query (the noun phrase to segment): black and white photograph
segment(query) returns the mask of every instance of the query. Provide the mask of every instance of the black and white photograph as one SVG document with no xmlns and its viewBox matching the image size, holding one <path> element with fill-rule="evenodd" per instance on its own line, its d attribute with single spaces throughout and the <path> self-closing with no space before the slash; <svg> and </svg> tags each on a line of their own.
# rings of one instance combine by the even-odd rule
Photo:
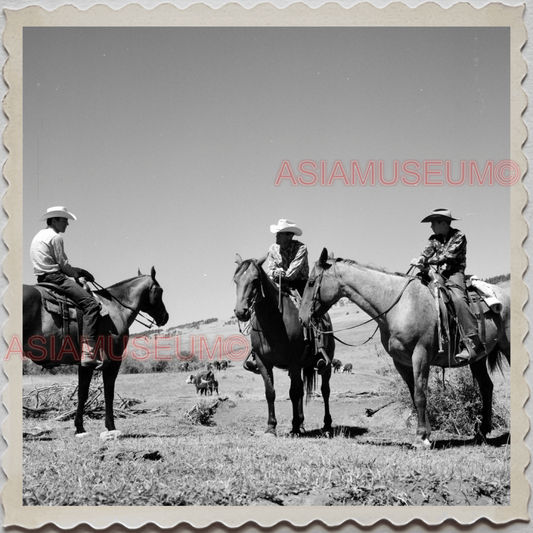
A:
<svg viewBox="0 0 533 533">
<path fill-rule="evenodd" d="M 4 304 L 10 318 L 4 328 L 6 389 L 4 523 L 32 529 L 51 523 L 66 529 L 86 521 L 92 527 L 190 524 L 201 528 L 218 521 L 232 528 L 251 520 L 267 528 L 284 520 L 301 527 L 317 520 L 334 527 L 349 520 L 365 527 L 384 519 L 394 524 L 490 521 L 495 524 L 528 520 L 527 448 L 524 439 L 530 424 L 523 408 L 529 394 L 524 374 L 529 357 L 522 341 L 529 331 L 523 308 L 528 298 L 523 276 L 529 262 L 522 246 L 528 230 L 522 213 L 528 201 L 523 181 L 528 165 L 521 149 L 528 133 L 521 116 L 528 102 L 520 83 L 527 70 L 520 51 L 526 40 L 523 7 L 493 3 L 485 6 L 424 4 L 411 11 L 398 3 L 379 10 L 367 4 L 347 9 L 331 4 L 312 9 L 300 3 L 281 11 L 265 4 L 251 11 L 233 3 L 214 10 L 201 4 L 179 9 L 167 3 L 148 12 L 141 6 L 43 9 L 37 6 L 5 10 L 6 151 L 4 207 L 7 215 Z"/>
</svg>

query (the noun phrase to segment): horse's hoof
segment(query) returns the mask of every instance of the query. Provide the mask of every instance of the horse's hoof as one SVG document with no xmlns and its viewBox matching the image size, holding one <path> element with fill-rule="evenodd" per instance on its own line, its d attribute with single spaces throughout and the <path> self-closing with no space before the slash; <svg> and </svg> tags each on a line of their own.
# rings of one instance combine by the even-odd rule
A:
<svg viewBox="0 0 533 533">
<path fill-rule="evenodd" d="M 105 431 L 100 434 L 100 439 L 105 440 L 116 439 L 121 436 L 122 433 L 118 430 L 112 430 L 110 431 Z"/>
<path fill-rule="evenodd" d="M 76 432 L 75 437 L 80 439 L 89 436 L 89 434 L 88 432 L 85 432 L 81 433 L 77 433 Z"/>
<path fill-rule="evenodd" d="M 474 444 L 477 445 L 482 445 L 487 444 L 487 441 L 486 436 L 481 433 L 476 433 L 474 437 Z"/>
<path fill-rule="evenodd" d="M 416 439 L 413 444 L 413 447 L 418 450 L 426 450 L 431 448 L 431 443 L 427 437 L 423 439 Z"/>
</svg>

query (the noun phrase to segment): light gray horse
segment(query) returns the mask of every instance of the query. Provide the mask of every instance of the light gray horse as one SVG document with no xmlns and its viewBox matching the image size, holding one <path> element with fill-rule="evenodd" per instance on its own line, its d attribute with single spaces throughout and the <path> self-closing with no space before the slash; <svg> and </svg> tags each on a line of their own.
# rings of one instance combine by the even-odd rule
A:
<svg viewBox="0 0 533 533">
<path fill-rule="evenodd" d="M 330 259 L 325 248 L 309 277 L 300 308 L 300 317 L 305 326 L 314 317 L 321 316 L 342 297 L 347 297 L 376 321 L 380 330 L 382 345 L 393 359 L 396 368 L 408 386 L 417 414 L 418 423 L 416 444 L 429 445 L 431 429 L 426 412 L 426 396 L 430 365 L 443 367 L 464 365 L 447 356 L 446 350 L 439 354 L 437 316 L 434 297 L 428 288 L 419 279 L 392 273 L 373 267 L 364 266 L 352 260 Z M 500 287 L 491 286 L 497 298 L 504 305 L 500 314 L 491 311 L 486 314 L 486 356 L 470 361 L 471 371 L 479 386 L 483 402 L 482 423 L 479 430 L 483 437 L 491 431 L 493 384 L 487 370 L 486 359 L 491 370 L 500 365 L 503 355 L 510 364 L 510 295 Z"/>
</svg>

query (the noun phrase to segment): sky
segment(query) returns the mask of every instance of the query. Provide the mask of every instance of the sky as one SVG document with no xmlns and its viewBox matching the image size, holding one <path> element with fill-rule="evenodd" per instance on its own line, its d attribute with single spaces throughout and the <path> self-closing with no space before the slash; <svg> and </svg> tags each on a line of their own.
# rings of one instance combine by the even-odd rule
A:
<svg viewBox="0 0 533 533">
<path fill-rule="evenodd" d="M 510 272 L 510 188 L 499 184 L 449 186 L 443 175 L 429 176 L 433 185 L 384 185 L 394 179 L 393 162 L 449 161 L 452 180 L 460 180 L 460 161 L 475 161 L 481 173 L 490 161 L 496 164 L 510 158 L 509 31 L 505 28 L 54 28 L 25 27 L 23 39 L 23 195 L 24 283 L 36 283 L 28 253 L 32 238 L 45 224 L 38 219 L 50 206 L 63 205 L 77 216 L 64 235 L 66 252 L 72 264 L 90 270 L 100 285 L 107 286 L 155 267 L 170 317 L 168 327 L 214 317 L 226 320 L 232 316 L 235 302 L 234 270 L 236 252 L 244 258 L 263 256 L 275 239 L 269 228 L 281 218 L 294 219 L 304 232 L 299 239 L 307 245 L 311 266 L 325 247 L 336 255 L 406 273 L 411 259 L 418 256 L 431 232 L 421 220 L 435 208 L 449 207 L 468 240 L 468 272 L 483 278 Z M 383 181 L 347 186 L 341 178 L 327 182 L 336 160 L 341 163 L 349 178 L 352 160 L 364 171 L 370 163 L 382 161 Z M 297 178 L 301 161 L 318 168 L 316 185 L 292 184 L 285 170 L 290 167 Z M 321 164 L 326 167 L 326 184 L 320 183 Z M 444 171 L 444 162 L 428 168 Z"/>
</svg>

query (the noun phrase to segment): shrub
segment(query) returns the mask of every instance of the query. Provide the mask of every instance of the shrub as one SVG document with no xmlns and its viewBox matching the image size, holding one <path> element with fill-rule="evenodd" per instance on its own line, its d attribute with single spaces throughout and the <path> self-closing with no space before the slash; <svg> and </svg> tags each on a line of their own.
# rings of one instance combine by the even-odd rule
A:
<svg viewBox="0 0 533 533">
<path fill-rule="evenodd" d="M 440 371 L 432 369 L 428 386 L 428 415 L 433 427 L 451 433 L 455 433 L 459 435 L 475 433 L 477 424 L 481 422 L 482 414 L 482 400 L 478 385 L 467 366 L 448 372 L 449 377 L 439 377 Z M 493 429 L 508 429 L 507 414 L 498 399 L 493 396 L 493 410 L 492 423 Z"/>
<path fill-rule="evenodd" d="M 205 400 L 201 400 L 200 402 L 193 406 L 190 410 L 185 413 L 185 417 L 193 423 L 193 424 L 198 425 L 210 426 L 214 425 L 213 418 L 216 408 L 216 403 L 209 403 Z"/>
<path fill-rule="evenodd" d="M 470 435 L 475 433 L 477 423 L 481 421 L 482 413 L 482 400 L 477 383 L 473 378 L 469 367 L 463 367 L 455 369 L 447 369 L 443 377 L 441 368 L 432 367 L 429 374 L 427 401 L 427 412 L 432 428 L 456 435 Z M 492 423 L 493 429 L 509 429 L 509 412 L 500 399 L 494 396 Z M 393 394 L 403 406 L 414 408 L 407 386 L 397 372 L 393 380 L 394 388 Z"/>
</svg>

